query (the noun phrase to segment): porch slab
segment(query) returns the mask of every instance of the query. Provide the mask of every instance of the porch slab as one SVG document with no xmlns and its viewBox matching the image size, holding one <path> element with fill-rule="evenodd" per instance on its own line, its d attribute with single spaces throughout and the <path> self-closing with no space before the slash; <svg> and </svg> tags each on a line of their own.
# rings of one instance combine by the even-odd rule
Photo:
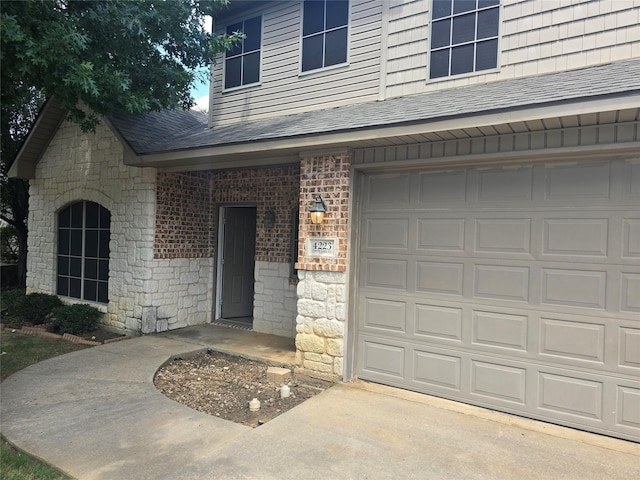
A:
<svg viewBox="0 0 640 480">
<path fill-rule="evenodd" d="M 165 332 L 157 335 L 164 337 L 178 340 L 225 353 L 262 361 L 272 365 L 293 365 L 295 361 L 295 339 L 208 324 L 203 324 Z"/>
</svg>

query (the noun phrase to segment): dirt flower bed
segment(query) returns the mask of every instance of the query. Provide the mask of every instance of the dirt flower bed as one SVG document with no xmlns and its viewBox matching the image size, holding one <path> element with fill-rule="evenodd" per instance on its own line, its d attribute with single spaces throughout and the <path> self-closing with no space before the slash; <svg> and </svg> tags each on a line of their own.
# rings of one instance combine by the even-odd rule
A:
<svg viewBox="0 0 640 480">
<path fill-rule="evenodd" d="M 210 350 L 192 357 L 175 359 L 157 372 L 154 381 L 156 388 L 171 399 L 198 411 L 256 428 L 328 388 L 331 384 L 309 381 L 301 381 L 292 374 L 292 378 L 287 384 L 290 388 L 290 397 L 280 398 L 280 386 L 267 380 L 267 364 Z M 257 397 L 261 405 L 258 411 L 250 411 L 248 402 Z"/>
</svg>

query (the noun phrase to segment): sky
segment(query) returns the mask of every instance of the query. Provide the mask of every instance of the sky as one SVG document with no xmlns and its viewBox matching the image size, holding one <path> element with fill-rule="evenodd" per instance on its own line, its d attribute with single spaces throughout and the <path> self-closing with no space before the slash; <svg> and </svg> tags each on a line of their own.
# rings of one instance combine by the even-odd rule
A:
<svg viewBox="0 0 640 480">
<path fill-rule="evenodd" d="M 192 96 L 195 98 L 196 102 L 194 109 L 199 110 L 204 110 L 208 111 L 209 107 L 209 80 L 205 83 L 199 83 L 194 86 L 191 91 Z M 208 16 L 205 22 L 205 27 L 207 31 L 211 32 L 212 22 L 212 18 Z M 205 71 L 209 71 L 206 67 Z"/>
<path fill-rule="evenodd" d="M 209 105 L 209 82 L 207 81 L 206 83 L 202 83 L 194 86 L 191 91 L 192 96 L 196 99 L 196 104 L 193 109 L 200 110 L 204 110 L 208 111 Z"/>
</svg>

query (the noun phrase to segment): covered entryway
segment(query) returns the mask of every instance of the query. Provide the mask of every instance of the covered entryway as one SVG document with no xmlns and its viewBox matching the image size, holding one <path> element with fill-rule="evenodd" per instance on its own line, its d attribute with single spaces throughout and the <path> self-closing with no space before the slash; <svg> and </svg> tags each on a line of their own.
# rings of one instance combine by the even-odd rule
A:
<svg viewBox="0 0 640 480">
<path fill-rule="evenodd" d="M 219 249 L 219 300 L 218 304 L 219 318 L 230 319 L 245 324 L 251 325 L 253 316 L 254 279 L 255 257 L 256 222 L 256 207 L 250 206 L 234 207 L 229 206 L 221 208 L 221 223 Z"/>
<path fill-rule="evenodd" d="M 370 173 L 365 174 L 358 197 L 360 207 L 357 288 L 356 374 L 360 378 L 578 428 L 637 441 L 640 435 L 640 162 L 636 159 L 600 159 L 566 163 L 546 163 Z"/>
</svg>

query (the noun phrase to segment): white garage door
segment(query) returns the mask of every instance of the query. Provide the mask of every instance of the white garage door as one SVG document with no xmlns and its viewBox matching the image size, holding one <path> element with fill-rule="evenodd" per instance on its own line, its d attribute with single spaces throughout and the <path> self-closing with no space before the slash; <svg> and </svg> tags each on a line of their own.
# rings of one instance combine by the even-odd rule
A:
<svg viewBox="0 0 640 480">
<path fill-rule="evenodd" d="M 566 163 L 371 174 L 365 175 L 361 204 L 358 268 L 358 330 L 356 371 L 359 378 L 405 388 L 626 439 L 640 440 L 640 160 L 602 160 Z"/>
</svg>

